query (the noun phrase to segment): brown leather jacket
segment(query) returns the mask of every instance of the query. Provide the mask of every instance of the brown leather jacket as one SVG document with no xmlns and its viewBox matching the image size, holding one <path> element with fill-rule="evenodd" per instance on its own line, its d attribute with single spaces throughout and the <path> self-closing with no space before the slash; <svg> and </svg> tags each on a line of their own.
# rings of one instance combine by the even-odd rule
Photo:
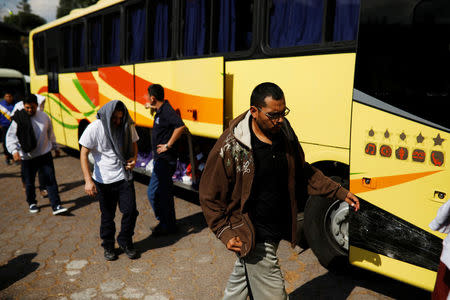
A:
<svg viewBox="0 0 450 300">
<path fill-rule="evenodd" d="M 230 122 L 230 127 L 224 131 L 209 154 L 205 168 L 202 175 L 199 191 L 200 203 L 208 225 L 217 237 L 226 245 L 231 238 L 239 236 L 243 244 L 240 256 L 244 257 L 255 247 L 255 234 L 253 225 L 249 217 L 246 203 L 250 196 L 254 173 L 254 163 L 250 140 L 250 131 L 249 124 L 250 112 L 247 111 Z M 291 245 L 296 246 L 296 220 L 299 203 L 309 195 L 322 195 L 328 198 L 337 198 L 344 201 L 348 191 L 332 180 L 327 177 L 319 170 L 305 162 L 304 153 L 292 128 L 286 119 L 283 123 L 282 132 L 287 146 L 288 176 L 288 186 L 291 205 L 292 231 Z"/>
</svg>

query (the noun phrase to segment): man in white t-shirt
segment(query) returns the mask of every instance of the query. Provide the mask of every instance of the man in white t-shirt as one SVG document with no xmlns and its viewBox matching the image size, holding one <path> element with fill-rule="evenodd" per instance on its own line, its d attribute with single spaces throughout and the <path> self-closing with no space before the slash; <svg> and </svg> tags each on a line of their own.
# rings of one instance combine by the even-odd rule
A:
<svg viewBox="0 0 450 300">
<path fill-rule="evenodd" d="M 15 161 L 21 161 L 21 166 L 22 176 L 26 191 L 26 196 L 30 213 L 35 213 L 40 212 L 36 202 L 35 185 L 35 181 L 36 173 L 39 172 L 43 178 L 53 210 L 53 214 L 55 215 L 68 211 L 61 204 L 60 200 L 51 150 L 55 150 L 55 155 L 59 157 L 59 150 L 53 130 L 50 118 L 43 112 L 37 110 L 38 106 L 38 102 L 37 98 L 34 94 L 30 94 L 24 100 L 24 109 L 16 112 L 13 117 L 13 121 L 10 126 L 8 131 L 6 140 L 8 151 L 12 154 Z"/>
<path fill-rule="evenodd" d="M 117 238 L 119 246 L 131 260 L 140 256 L 133 245 L 132 238 L 138 214 L 136 203 L 134 184 L 131 171 L 135 165 L 138 151 L 137 146 L 138 136 L 133 122 L 123 102 L 115 100 L 107 103 L 98 111 L 97 119 L 86 128 L 79 141 L 81 146 L 80 159 L 85 182 L 85 192 L 99 201 L 101 213 L 100 235 L 104 252 L 105 260 L 116 260 L 117 256 L 114 249 L 115 241 L 115 227 L 114 218 L 117 205 L 122 213 L 121 230 Z M 88 155 L 91 151 L 94 159 L 94 170 L 91 178 L 88 162 Z"/>
<path fill-rule="evenodd" d="M 48 196 L 48 192 L 45 186 L 46 186 L 44 175 L 40 172 L 38 170 L 39 187 L 40 193 L 42 197 L 46 197 Z M 33 94 L 36 96 L 38 105 L 37 107 L 37 111 L 41 111 L 44 112 L 46 97 L 38 94 Z M 11 117 L 12 115 L 13 117 L 16 112 L 24 109 L 24 105 L 23 101 L 20 101 L 15 104 L 11 113 Z M 23 178 L 22 177 L 22 181 L 25 189 L 25 182 Z M 57 156 L 59 155 L 58 153 Z"/>
</svg>

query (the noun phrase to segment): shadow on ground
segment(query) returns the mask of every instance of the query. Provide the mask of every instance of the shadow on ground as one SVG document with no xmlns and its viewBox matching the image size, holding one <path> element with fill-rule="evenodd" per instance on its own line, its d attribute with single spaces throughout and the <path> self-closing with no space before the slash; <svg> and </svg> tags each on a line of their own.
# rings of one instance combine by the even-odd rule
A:
<svg viewBox="0 0 450 300">
<path fill-rule="evenodd" d="M 83 185 L 85 184 L 83 179 L 78 181 L 67 183 L 59 184 L 59 193 L 61 193 L 66 192 Z"/>
<path fill-rule="evenodd" d="M 15 172 L 11 173 L 0 173 L 0 179 L 10 177 L 20 178 L 21 177 L 21 173 L 19 172 Z"/>
<path fill-rule="evenodd" d="M 177 220 L 178 228 L 178 233 L 165 236 L 152 237 L 152 234 L 143 240 L 134 243 L 135 247 L 142 253 L 153 249 L 165 247 L 174 244 L 179 240 L 187 235 L 197 233 L 203 230 L 207 225 L 204 218 L 203 213 L 200 212 Z"/>
<path fill-rule="evenodd" d="M 40 264 L 36 262 L 32 262 L 33 258 L 38 254 L 35 253 L 30 253 L 26 254 L 23 254 L 10 260 L 4 265 L 0 267 L 0 290 L 5 289 L 14 283 L 25 277 L 36 270 Z"/>
<path fill-rule="evenodd" d="M 346 271 L 336 272 L 329 272 L 321 276 L 315 278 L 296 289 L 289 296 L 291 300 L 295 299 L 324 299 L 343 300 L 348 298 L 355 287 L 361 287 L 395 299 L 431 299 L 431 294 L 427 291 L 417 288 L 384 276 L 365 270 L 354 267 L 348 267 Z"/>
<path fill-rule="evenodd" d="M 74 204 L 73 206 L 69 207 L 68 208 L 67 212 L 61 214 L 59 215 L 66 216 L 75 216 L 72 212 L 79 209 L 89 205 L 94 202 L 96 202 L 95 198 L 86 195 L 86 196 L 79 197 L 75 199 L 66 201 L 62 201 L 62 204 L 65 205 L 70 204 Z M 46 204 L 39 204 L 38 207 L 40 208 L 49 207 L 52 205 L 51 204 L 47 202 Z"/>
</svg>

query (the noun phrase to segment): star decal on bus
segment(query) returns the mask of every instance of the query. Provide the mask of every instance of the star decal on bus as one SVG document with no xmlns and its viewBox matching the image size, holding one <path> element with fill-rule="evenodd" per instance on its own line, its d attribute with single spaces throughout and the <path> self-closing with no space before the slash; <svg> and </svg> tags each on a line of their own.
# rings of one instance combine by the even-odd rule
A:
<svg viewBox="0 0 450 300">
<path fill-rule="evenodd" d="M 444 141 L 446 140 L 441 138 L 439 132 L 436 138 L 433 138 L 434 142 L 434 146 L 438 146 L 438 145 L 442 146 L 443 141 Z"/>
</svg>

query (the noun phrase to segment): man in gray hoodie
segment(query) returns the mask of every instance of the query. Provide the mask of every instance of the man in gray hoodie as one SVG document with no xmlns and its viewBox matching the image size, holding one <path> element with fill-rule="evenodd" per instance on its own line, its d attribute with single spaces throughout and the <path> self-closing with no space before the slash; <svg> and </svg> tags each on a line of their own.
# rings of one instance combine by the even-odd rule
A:
<svg viewBox="0 0 450 300">
<path fill-rule="evenodd" d="M 80 157 L 81 166 L 85 181 L 85 191 L 88 195 L 96 198 L 100 205 L 101 217 L 100 235 L 104 249 L 104 256 L 106 260 L 113 260 L 118 259 L 114 248 L 115 242 L 115 225 L 114 220 L 117 204 L 122 213 L 121 230 L 117 238 L 119 246 L 131 260 L 139 256 L 132 242 L 138 212 L 136 208 L 135 189 L 131 171 L 135 165 L 138 151 L 137 146 L 138 136 L 133 122 L 123 102 L 115 100 L 107 103 L 98 111 L 97 119 L 86 127 L 79 141 L 81 146 Z M 94 170 L 91 178 L 88 162 L 88 155 L 91 151 L 94 159 Z"/>
</svg>

